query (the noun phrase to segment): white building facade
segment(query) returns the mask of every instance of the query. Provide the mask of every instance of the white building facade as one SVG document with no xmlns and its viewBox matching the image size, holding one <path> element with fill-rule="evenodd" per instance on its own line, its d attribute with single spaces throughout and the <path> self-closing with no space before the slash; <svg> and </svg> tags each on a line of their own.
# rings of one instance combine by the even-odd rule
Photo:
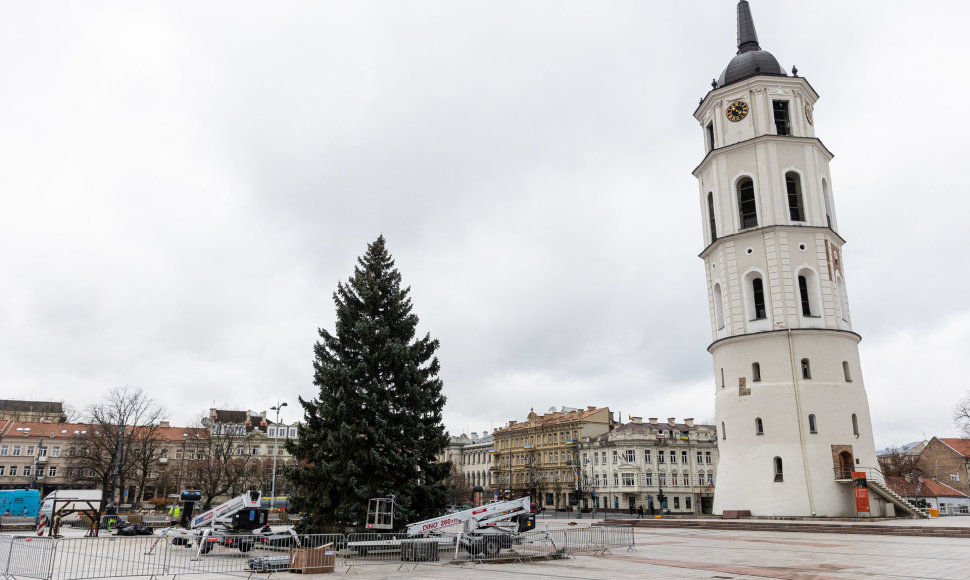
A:
<svg viewBox="0 0 970 580">
<path fill-rule="evenodd" d="M 666 422 L 659 422 L 657 418 L 650 418 L 646 424 L 638 417 L 632 417 L 629 423 L 623 424 L 600 436 L 583 438 L 580 451 L 584 474 L 583 483 L 588 483 L 592 491 L 589 498 L 593 507 L 623 512 L 643 506 L 647 513 L 659 513 L 668 508 L 672 513 L 689 514 L 712 513 L 714 492 L 716 488 L 718 455 L 716 429 L 711 425 L 698 425 L 689 417 L 682 424 L 669 417 Z M 661 495 L 667 500 L 665 508 L 657 498 Z"/>
<path fill-rule="evenodd" d="M 862 378 L 858 349 L 861 337 L 853 331 L 846 289 L 841 237 L 835 212 L 829 152 L 815 134 L 814 105 L 819 95 L 795 70 L 789 77 L 772 55 L 760 48 L 747 1 L 738 4 L 738 52 L 694 113 L 702 129 L 706 155 L 693 173 L 698 180 L 705 247 L 701 254 L 705 267 L 710 313 L 716 392 L 716 422 L 720 459 L 714 505 L 716 515 L 728 510 L 748 510 L 755 516 L 856 516 L 850 472 L 877 468 L 867 395 Z M 872 510 L 882 516 L 886 506 L 875 496 Z"/>
</svg>

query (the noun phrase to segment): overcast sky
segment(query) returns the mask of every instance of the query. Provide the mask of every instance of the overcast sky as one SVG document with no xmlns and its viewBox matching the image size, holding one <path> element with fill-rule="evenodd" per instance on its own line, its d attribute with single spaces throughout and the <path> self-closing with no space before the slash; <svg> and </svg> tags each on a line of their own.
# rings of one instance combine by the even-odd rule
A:
<svg viewBox="0 0 970 580">
<path fill-rule="evenodd" d="M 735 1 L 389 1 L 381 2 L 0 2 L 0 385 L 3 397 L 61 400 L 80 410 L 118 385 L 141 386 L 165 406 L 172 421 L 184 424 L 211 407 L 263 410 L 283 400 L 285 421 L 299 419 L 297 396 L 312 397 L 312 349 L 319 327 L 333 329 L 335 284 L 351 275 L 357 256 L 382 232 L 412 295 L 421 330 L 439 339 L 450 432 L 490 430 L 553 406 L 599 405 L 633 415 L 713 420 L 715 395 L 703 264 L 701 218 L 694 168 L 704 156 L 702 132 L 691 113 L 735 52 Z M 950 410 L 965 392 L 970 332 L 966 254 L 968 122 L 967 108 L 970 4 L 958 2 L 752 1 L 760 42 L 789 71 L 793 63 L 821 95 L 815 114 L 817 135 L 836 156 L 831 166 L 854 328 L 862 335 L 861 352 L 877 447 L 954 434 Z"/>
</svg>

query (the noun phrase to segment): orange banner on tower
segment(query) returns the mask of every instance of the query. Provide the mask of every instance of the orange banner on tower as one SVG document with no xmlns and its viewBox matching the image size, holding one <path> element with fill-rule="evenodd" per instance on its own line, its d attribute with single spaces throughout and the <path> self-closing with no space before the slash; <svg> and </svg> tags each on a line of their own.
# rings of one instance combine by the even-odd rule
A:
<svg viewBox="0 0 970 580">
<path fill-rule="evenodd" d="M 866 476 L 866 472 L 852 472 L 854 494 L 857 512 L 870 512 L 869 494 Z"/>
</svg>

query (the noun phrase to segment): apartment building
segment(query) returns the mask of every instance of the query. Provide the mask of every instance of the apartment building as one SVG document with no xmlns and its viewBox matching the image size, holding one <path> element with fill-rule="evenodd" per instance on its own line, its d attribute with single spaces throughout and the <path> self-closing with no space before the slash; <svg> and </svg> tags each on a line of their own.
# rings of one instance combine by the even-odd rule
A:
<svg viewBox="0 0 970 580">
<path fill-rule="evenodd" d="M 492 460 L 490 468 L 492 487 L 501 496 L 517 497 L 528 494 L 544 508 L 564 508 L 584 493 L 579 462 L 579 443 L 582 438 L 596 438 L 609 432 L 614 425 L 609 407 L 588 406 L 584 409 L 564 407 L 557 409 L 553 406 L 547 413 L 540 415 L 531 410 L 525 422 L 511 421 L 504 427 L 493 431 L 494 445 L 489 451 Z"/>
<path fill-rule="evenodd" d="M 662 423 L 652 417 L 645 424 L 640 417 L 631 417 L 630 422 L 597 436 L 583 438 L 580 449 L 584 483 L 588 479 L 591 491 L 583 501 L 583 508 L 622 510 L 634 510 L 642 505 L 646 511 L 668 509 L 673 513 L 712 513 L 718 456 L 716 431 L 714 425 L 697 425 L 691 417 L 679 423 L 673 417 Z M 662 506 L 657 497 L 662 493 L 665 497 L 667 506 Z"/>
</svg>

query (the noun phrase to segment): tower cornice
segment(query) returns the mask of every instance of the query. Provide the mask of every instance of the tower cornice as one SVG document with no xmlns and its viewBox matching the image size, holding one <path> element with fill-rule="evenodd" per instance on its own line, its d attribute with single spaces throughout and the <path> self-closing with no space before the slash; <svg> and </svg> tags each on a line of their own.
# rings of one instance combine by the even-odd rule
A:
<svg viewBox="0 0 970 580">
<path fill-rule="evenodd" d="M 815 137 L 802 137 L 787 135 L 775 135 L 767 134 L 742 141 L 708 151 L 701 163 L 691 172 L 695 177 L 699 177 L 700 173 L 705 169 L 713 157 L 719 154 L 743 148 L 765 142 L 790 143 L 794 141 L 807 142 L 813 143 L 817 148 L 830 161 L 834 158 L 834 154 L 829 151 L 821 141 L 821 140 Z"/>
<path fill-rule="evenodd" d="M 776 75 L 762 75 L 752 76 L 747 79 L 733 83 L 729 85 L 710 90 L 700 101 L 692 116 L 700 121 L 702 117 L 701 112 L 705 110 L 710 103 L 723 95 L 732 94 L 742 91 L 750 91 L 762 87 L 771 85 L 776 86 L 789 86 L 800 85 L 810 90 L 811 102 L 815 102 L 821 97 L 805 77 L 792 77 Z"/>
<path fill-rule="evenodd" d="M 843 246 L 846 242 L 839 234 L 829 227 L 810 226 L 806 226 L 786 224 L 777 224 L 768 226 L 749 228 L 737 233 L 724 235 L 706 247 L 697 257 L 705 259 L 710 255 L 714 248 L 723 242 L 735 240 L 754 234 L 758 234 L 771 233 L 775 231 L 815 231 L 828 233 L 837 238 Z"/>
<path fill-rule="evenodd" d="M 853 341 L 858 344 L 862 339 L 861 335 L 853 331 L 827 328 L 778 328 L 780 329 L 748 333 L 721 338 L 711 343 L 707 348 L 708 352 L 712 354 L 715 348 L 734 342 L 742 342 L 747 341 L 754 337 L 784 334 L 790 331 L 794 335 L 813 335 L 826 334 L 849 337 Z"/>
</svg>

